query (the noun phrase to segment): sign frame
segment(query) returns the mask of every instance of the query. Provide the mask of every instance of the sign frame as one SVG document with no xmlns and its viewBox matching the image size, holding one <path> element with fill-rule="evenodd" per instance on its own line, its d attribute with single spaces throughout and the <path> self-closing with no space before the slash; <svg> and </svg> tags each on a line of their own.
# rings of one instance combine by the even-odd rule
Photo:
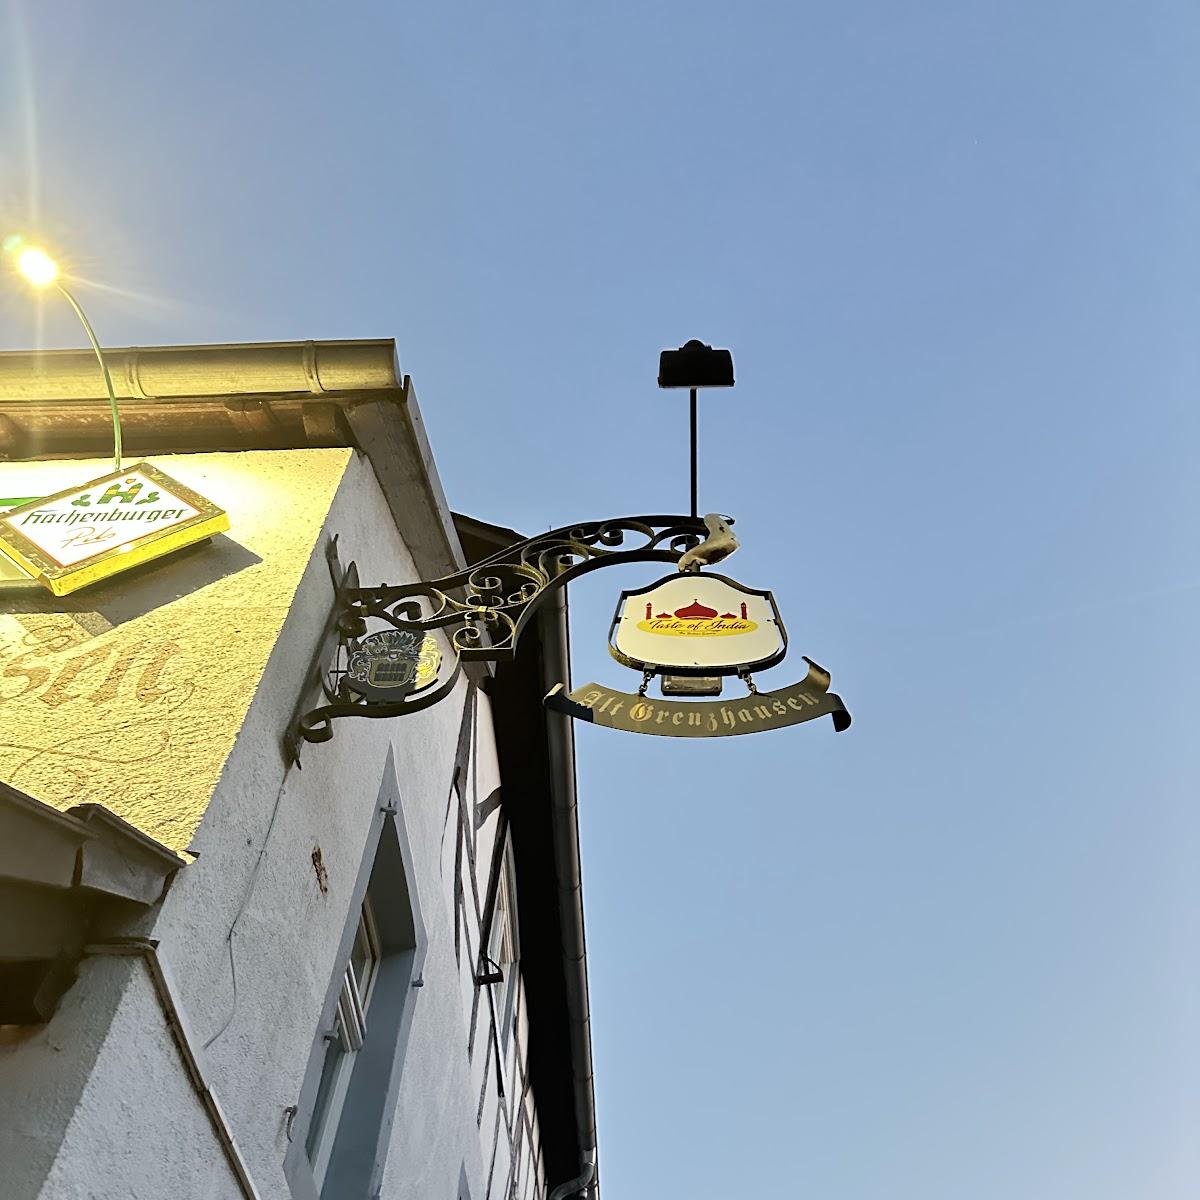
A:
<svg viewBox="0 0 1200 1200">
<path fill-rule="evenodd" d="M 787 651 L 787 632 L 773 595 L 769 590 L 752 588 L 728 576 L 714 572 L 677 572 L 672 575 L 665 576 L 646 586 L 622 591 L 609 629 L 608 648 L 611 656 L 623 665 L 642 672 L 691 677 L 736 676 L 750 671 L 767 669 L 782 661 Z M 769 655 L 742 663 L 725 665 L 715 664 L 663 664 L 637 658 L 619 649 L 615 640 L 620 622 L 630 598 L 645 596 L 663 585 L 682 579 L 716 580 L 744 594 L 760 598 L 770 606 L 772 618 L 780 636 L 780 647 Z"/>
<path fill-rule="evenodd" d="M 198 493 L 145 461 L 75 485 L 10 509 L 0 515 L 0 552 L 55 595 L 60 597 L 228 530 L 230 525 L 227 513 Z M 91 488 L 99 488 L 125 479 L 136 472 L 197 512 L 193 515 L 159 531 L 152 531 L 127 540 L 71 565 L 64 565 L 13 525 L 12 518 L 35 511 Z"/>
</svg>

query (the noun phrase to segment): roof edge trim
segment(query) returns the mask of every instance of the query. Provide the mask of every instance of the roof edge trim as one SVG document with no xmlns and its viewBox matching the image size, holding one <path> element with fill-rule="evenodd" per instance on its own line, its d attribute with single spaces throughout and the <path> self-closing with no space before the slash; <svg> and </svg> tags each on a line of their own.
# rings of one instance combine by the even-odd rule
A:
<svg viewBox="0 0 1200 1200">
<path fill-rule="evenodd" d="M 104 348 L 117 398 L 148 400 L 200 397 L 270 395 L 324 396 L 332 393 L 397 390 L 403 387 L 394 339 L 304 341 Z M 107 394 L 91 348 L 39 351 L 0 351 L 0 406 L 18 402 L 82 402 L 107 400 Z"/>
</svg>

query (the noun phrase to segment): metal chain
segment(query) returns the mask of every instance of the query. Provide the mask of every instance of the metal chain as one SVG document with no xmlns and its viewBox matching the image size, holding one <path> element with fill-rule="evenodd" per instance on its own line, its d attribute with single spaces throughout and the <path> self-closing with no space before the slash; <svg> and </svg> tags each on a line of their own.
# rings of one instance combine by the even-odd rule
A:
<svg viewBox="0 0 1200 1200">
<path fill-rule="evenodd" d="M 749 671 L 739 671 L 739 678 L 747 685 L 750 695 L 759 695 L 759 690 L 752 677 Z"/>
<path fill-rule="evenodd" d="M 637 693 L 639 697 L 645 697 L 649 684 L 654 676 L 655 672 L 648 670 L 643 670 L 643 679 Z"/>
</svg>

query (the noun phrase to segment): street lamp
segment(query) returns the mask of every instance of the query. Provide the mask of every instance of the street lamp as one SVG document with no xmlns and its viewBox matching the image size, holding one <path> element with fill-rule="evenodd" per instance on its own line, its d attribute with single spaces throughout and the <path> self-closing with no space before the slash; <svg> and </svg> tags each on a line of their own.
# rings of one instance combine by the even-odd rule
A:
<svg viewBox="0 0 1200 1200">
<path fill-rule="evenodd" d="M 79 303 L 61 279 L 57 263 L 43 249 L 25 244 L 21 237 L 6 239 L 4 249 L 13 257 L 16 270 L 32 286 L 39 289 L 53 285 L 69 303 L 83 326 L 101 369 L 110 404 L 114 436 L 114 470 L 119 473 L 122 468 L 122 434 L 118 406 L 108 366 L 98 339 L 91 324 Z"/>
<path fill-rule="evenodd" d="M 661 351 L 658 383 L 661 388 L 690 388 L 691 492 L 691 516 L 696 517 L 698 512 L 697 453 L 697 388 L 730 387 L 735 383 L 732 355 L 728 349 L 716 349 L 694 338 L 676 350 Z"/>
</svg>

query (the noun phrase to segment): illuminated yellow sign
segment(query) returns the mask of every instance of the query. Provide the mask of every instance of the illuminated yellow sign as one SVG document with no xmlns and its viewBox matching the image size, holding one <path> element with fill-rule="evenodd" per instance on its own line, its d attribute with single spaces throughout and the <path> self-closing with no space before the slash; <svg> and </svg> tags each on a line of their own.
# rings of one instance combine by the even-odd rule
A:
<svg viewBox="0 0 1200 1200">
<path fill-rule="evenodd" d="M 0 552 L 59 597 L 229 529 L 227 513 L 148 463 L 139 464 L 55 494 L 20 505 L 0 517 Z"/>
<path fill-rule="evenodd" d="M 640 670 L 667 668 L 669 673 L 698 674 L 730 674 L 753 667 L 772 666 L 782 658 L 787 642 L 771 593 L 749 588 L 721 575 L 694 572 L 678 572 L 644 589 L 623 592 L 610 632 L 610 651 L 618 661 Z"/>
</svg>

